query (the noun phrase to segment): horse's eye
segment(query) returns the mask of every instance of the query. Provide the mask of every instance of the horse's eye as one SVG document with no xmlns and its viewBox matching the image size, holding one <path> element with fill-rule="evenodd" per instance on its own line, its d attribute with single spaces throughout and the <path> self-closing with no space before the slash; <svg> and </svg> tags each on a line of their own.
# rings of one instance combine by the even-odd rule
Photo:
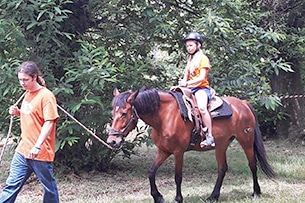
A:
<svg viewBox="0 0 305 203">
<path fill-rule="evenodd" d="M 127 116 L 127 113 L 122 113 L 121 117 L 123 117 L 123 118 Z"/>
</svg>

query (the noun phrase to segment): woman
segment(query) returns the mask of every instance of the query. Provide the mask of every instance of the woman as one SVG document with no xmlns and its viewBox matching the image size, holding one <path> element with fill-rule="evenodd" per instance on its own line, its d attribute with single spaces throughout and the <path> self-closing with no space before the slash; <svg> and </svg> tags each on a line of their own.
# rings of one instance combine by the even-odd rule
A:
<svg viewBox="0 0 305 203">
<path fill-rule="evenodd" d="M 203 123 L 205 125 L 204 132 L 206 139 L 201 142 L 200 145 L 202 148 L 207 147 L 215 146 L 214 139 L 212 135 L 212 122 L 211 117 L 207 109 L 208 102 L 211 96 L 211 94 L 208 79 L 208 72 L 211 68 L 209 60 L 207 56 L 202 52 L 201 47 L 203 42 L 203 38 L 199 33 L 195 32 L 189 32 L 184 39 L 185 43 L 186 49 L 189 55 L 188 56 L 187 63 L 183 79 L 179 82 L 179 86 L 187 87 L 191 89 L 192 93 L 195 95 Z"/>
<path fill-rule="evenodd" d="M 17 69 L 17 73 L 20 84 L 27 92 L 24 98 L 20 109 L 16 106 L 12 106 L 8 109 L 10 114 L 16 116 L 20 116 L 21 140 L 16 149 L 16 151 L 11 162 L 10 172 L 0 198 L 0 203 L 8 203 L 15 202 L 16 198 L 22 187 L 31 174 L 34 172 L 38 178 L 44 189 L 43 203 L 55 203 L 59 202 L 59 197 L 56 182 L 53 175 L 53 168 L 52 163 L 55 156 L 55 140 L 56 122 L 59 118 L 57 107 L 56 99 L 52 92 L 45 87 L 44 80 L 39 75 L 39 71 L 37 66 L 34 62 L 26 61 L 21 64 Z"/>
</svg>

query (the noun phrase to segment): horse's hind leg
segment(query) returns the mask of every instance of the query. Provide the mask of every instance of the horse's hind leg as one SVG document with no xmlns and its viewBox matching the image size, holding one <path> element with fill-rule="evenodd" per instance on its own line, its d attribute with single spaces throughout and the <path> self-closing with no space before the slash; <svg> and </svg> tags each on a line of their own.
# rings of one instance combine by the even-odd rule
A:
<svg viewBox="0 0 305 203">
<path fill-rule="evenodd" d="M 252 174 L 253 184 L 253 191 L 254 191 L 252 195 L 254 197 L 259 196 L 261 194 L 261 190 L 258 182 L 257 169 L 257 164 L 255 156 L 253 147 L 250 147 L 246 148 L 243 146 L 244 151 L 248 160 L 248 164 Z"/>
<path fill-rule="evenodd" d="M 158 149 L 158 150 L 152 165 L 149 169 L 148 172 L 149 182 L 150 180 L 151 195 L 153 196 L 154 200 L 155 203 L 163 203 L 165 202 L 163 197 L 159 191 L 158 191 L 155 179 L 157 170 L 170 155 L 170 154 L 165 153 Z"/>
<path fill-rule="evenodd" d="M 240 140 L 242 139 L 238 140 L 244 151 L 248 161 L 248 165 L 250 169 L 252 174 L 253 184 L 253 191 L 254 191 L 252 195 L 253 197 L 257 196 L 261 194 L 261 190 L 258 182 L 257 169 L 257 163 L 254 150 L 254 139 L 253 141 L 245 140 Z M 243 137 L 251 137 L 251 136 L 244 134 Z M 253 135 L 252 137 L 254 137 Z"/>
</svg>

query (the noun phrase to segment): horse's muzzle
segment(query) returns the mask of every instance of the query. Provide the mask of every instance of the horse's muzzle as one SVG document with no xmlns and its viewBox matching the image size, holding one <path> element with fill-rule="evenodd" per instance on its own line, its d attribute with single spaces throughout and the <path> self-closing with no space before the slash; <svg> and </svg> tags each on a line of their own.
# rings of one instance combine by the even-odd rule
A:
<svg viewBox="0 0 305 203">
<path fill-rule="evenodd" d="M 113 139 L 108 138 L 107 140 L 107 144 L 109 144 L 112 148 L 116 149 L 120 149 L 122 146 L 123 140 L 119 140 Z"/>
<path fill-rule="evenodd" d="M 109 128 L 108 138 L 107 139 L 107 143 L 112 147 L 117 149 L 121 148 L 124 141 L 125 134 L 120 131 L 113 128 Z"/>
</svg>

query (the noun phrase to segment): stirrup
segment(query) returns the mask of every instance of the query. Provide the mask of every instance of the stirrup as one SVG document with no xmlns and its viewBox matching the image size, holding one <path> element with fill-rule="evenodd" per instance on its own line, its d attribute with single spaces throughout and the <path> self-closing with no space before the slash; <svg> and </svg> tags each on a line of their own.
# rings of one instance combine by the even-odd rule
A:
<svg viewBox="0 0 305 203">
<path fill-rule="evenodd" d="M 215 147 L 215 142 L 213 137 L 209 138 L 208 138 L 202 141 L 201 140 L 200 146 L 201 148 L 214 147 Z"/>
</svg>

